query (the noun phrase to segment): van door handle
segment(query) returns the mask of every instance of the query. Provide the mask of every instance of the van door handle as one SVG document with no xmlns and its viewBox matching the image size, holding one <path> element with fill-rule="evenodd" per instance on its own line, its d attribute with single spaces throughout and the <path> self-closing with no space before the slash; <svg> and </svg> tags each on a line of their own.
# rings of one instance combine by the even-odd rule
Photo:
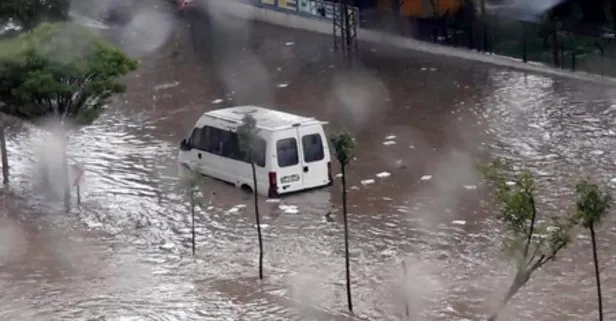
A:
<svg viewBox="0 0 616 321">
<path fill-rule="evenodd" d="M 308 172 L 309 171 L 309 167 L 308 166 L 304 166 L 303 168 L 303 172 Z"/>
<path fill-rule="evenodd" d="M 202 154 L 200 153 L 197 154 L 199 159 L 203 158 L 202 157 Z"/>
</svg>

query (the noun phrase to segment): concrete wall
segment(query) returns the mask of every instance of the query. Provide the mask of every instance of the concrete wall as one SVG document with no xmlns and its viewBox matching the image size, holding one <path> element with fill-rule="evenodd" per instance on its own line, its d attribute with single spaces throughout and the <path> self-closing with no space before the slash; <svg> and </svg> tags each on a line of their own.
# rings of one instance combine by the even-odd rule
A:
<svg viewBox="0 0 616 321">
<path fill-rule="evenodd" d="M 572 72 L 534 63 L 526 63 L 514 58 L 480 53 L 466 49 L 439 45 L 368 29 L 358 29 L 358 37 L 359 41 L 387 44 L 400 48 L 428 53 L 432 55 L 440 55 L 481 62 L 537 73 L 616 85 L 616 79 L 583 72 Z M 302 16 L 245 3 L 228 0 L 202 0 L 204 5 L 208 6 L 210 11 L 222 13 L 240 18 L 249 19 L 312 32 L 331 35 L 333 30 L 331 21 L 318 19 Z"/>
</svg>

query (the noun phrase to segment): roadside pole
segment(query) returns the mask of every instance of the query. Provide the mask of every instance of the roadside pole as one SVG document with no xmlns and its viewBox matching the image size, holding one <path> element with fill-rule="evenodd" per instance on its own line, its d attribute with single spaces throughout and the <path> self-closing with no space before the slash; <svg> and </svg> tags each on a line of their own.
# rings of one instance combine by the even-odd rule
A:
<svg viewBox="0 0 616 321">
<path fill-rule="evenodd" d="M 76 162 L 76 163 L 71 166 L 71 170 L 73 178 L 71 183 L 75 187 L 76 191 L 77 206 L 81 204 L 80 185 L 84 172 L 84 167 L 83 163 Z"/>
</svg>

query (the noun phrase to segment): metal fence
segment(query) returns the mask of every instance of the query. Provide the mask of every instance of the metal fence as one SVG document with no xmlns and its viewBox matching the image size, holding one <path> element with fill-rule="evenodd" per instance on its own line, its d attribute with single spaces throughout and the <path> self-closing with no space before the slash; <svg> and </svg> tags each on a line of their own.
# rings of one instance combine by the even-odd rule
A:
<svg viewBox="0 0 616 321">
<path fill-rule="evenodd" d="M 473 23 L 463 23 L 452 18 L 415 19 L 406 17 L 396 17 L 393 29 L 391 21 L 388 26 L 370 21 L 365 14 L 361 26 L 365 28 L 379 29 L 418 39 L 455 47 L 463 47 L 473 50 L 516 58 L 529 63 L 540 63 L 574 71 L 584 71 L 602 75 L 616 77 L 616 41 L 615 34 L 609 31 L 596 29 L 573 30 L 560 27 L 556 22 L 552 24 L 510 19 L 499 16 L 492 16 L 480 17 Z"/>
<path fill-rule="evenodd" d="M 353 11 L 354 25 L 364 28 L 375 29 L 454 47 L 464 47 L 472 50 L 516 58 L 529 63 L 540 63 L 574 71 L 583 71 L 607 76 L 616 77 L 616 33 L 597 29 L 574 30 L 570 28 L 564 28 L 554 23 L 517 20 L 497 15 L 480 16 L 471 23 L 451 16 L 426 19 L 417 19 L 399 16 L 392 16 L 391 12 L 381 15 L 370 12 L 361 13 L 358 7 L 348 6 Z M 327 0 L 239 0 L 261 7 L 331 22 L 334 18 L 334 3 Z M 386 24 L 381 22 L 387 20 Z"/>
<path fill-rule="evenodd" d="M 333 21 L 334 17 L 334 12 L 339 10 L 334 10 L 335 4 L 333 2 L 325 0 L 248 0 L 254 2 L 257 6 L 279 11 L 290 13 L 321 20 Z M 359 8 L 352 6 L 347 6 L 348 10 L 351 11 L 349 16 L 354 18 L 352 22 L 355 26 L 359 26 L 359 17 L 360 13 Z"/>
</svg>

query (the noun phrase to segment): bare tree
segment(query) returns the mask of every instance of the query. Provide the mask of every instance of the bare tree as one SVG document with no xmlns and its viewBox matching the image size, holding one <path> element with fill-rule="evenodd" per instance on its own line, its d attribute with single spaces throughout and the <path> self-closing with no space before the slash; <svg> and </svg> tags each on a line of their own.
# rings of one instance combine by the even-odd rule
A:
<svg viewBox="0 0 616 321">
<path fill-rule="evenodd" d="M 594 265 L 596 281 L 598 306 L 599 320 L 603 321 L 603 309 L 601 287 L 599 264 L 597 252 L 596 241 L 595 227 L 600 224 L 603 218 L 608 212 L 611 207 L 612 197 L 608 192 L 602 190 L 596 185 L 585 181 L 581 181 L 576 185 L 577 199 L 576 205 L 578 218 L 582 226 L 589 230 L 591 238 Z"/>
<path fill-rule="evenodd" d="M 257 122 L 255 118 L 250 114 L 246 114 L 243 118 L 242 123 L 237 130 L 240 144 L 240 148 L 243 152 L 247 162 L 249 162 L 251 166 L 253 183 L 252 191 L 254 199 L 254 208 L 256 220 L 258 238 L 259 254 L 259 278 L 263 280 L 263 249 L 258 200 L 258 185 L 255 166 L 254 152 L 257 148 L 258 133 Z"/>
<path fill-rule="evenodd" d="M 204 194 L 202 188 L 204 185 L 204 179 L 200 174 L 187 169 L 182 171 L 178 186 L 180 190 L 187 198 L 189 203 L 191 215 L 191 232 L 192 236 L 191 240 L 192 254 L 194 257 L 196 254 L 196 240 L 195 217 L 197 205 L 204 211 L 207 207 L 204 202 Z M 214 195 L 213 192 L 210 196 L 210 200 L 207 204 L 211 203 L 211 199 Z"/>
<path fill-rule="evenodd" d="M 346 168 L 353 156 L 355 145 L 355 141 L 349 133 L 345 132 L 341 132 L 330 137 L 330 142 L 334 149 L 336 157 L 339 162 L 342 175 L 342 191 L 343 213 L 344 229 L 345 251 L 346 284 L 348 308 L 350 312 L 353 312 L 353 308 L 351 292 L 350 267 L 349 250 L 348 214 L 347 211 L 347 203 Z"/>
</svg>

